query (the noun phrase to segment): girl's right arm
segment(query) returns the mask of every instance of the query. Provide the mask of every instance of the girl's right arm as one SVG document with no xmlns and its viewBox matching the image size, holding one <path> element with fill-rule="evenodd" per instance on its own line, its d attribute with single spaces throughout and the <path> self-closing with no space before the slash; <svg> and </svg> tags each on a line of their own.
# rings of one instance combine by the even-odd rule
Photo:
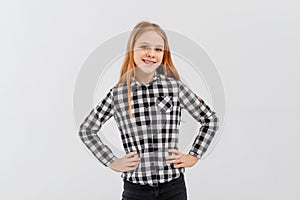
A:
<svg viewBox="0 0 300 200">
<path fill-rule="evenodd" d="M 112 89 L 110 89 L 106 96 L 89 114 L 81 125 L 79 130 L 79 134 L 80 138 L 85 145 L 88 149 L 101 163 L 107 167 L 117 159 L 117 158 L 113 153 L 110 148 L 103 143 L 100 138 L 97 134 L 100 129 L 105 122 L 113 116 L 114 112 Z"/>
</svg>

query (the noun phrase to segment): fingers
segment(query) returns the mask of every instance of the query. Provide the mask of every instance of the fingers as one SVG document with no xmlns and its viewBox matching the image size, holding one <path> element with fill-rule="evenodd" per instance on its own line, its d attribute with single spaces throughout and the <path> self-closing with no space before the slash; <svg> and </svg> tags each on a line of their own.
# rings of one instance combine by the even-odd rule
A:
<svg viewBox="0 0 300 200">
<path fill-rule="evenodd" d="M 113 169 L 116 171 L 120 171 L 124 172 L 125 171 L 129 171 L 136 170 L 141 160 L 141 158 L 135 156 L 138 156 L 138 152 L 136 150 L 131 152 L 130 152 L 124 156 L 125 157 L 119 159 L 119 163 L 116 163 L 114 167 L 113 165 Z M 174 154 L 170 156 L 165 156 L 167 163 L 172 164 L 174 164 L 173 168 L 183 168 L 189 166 L 187 159 L 184 154 L 183 154 L 179 151 L 176 149 L 168 149 L 168 153 L 169 152 Z"/>
<path fill-rule="evenodd" d="M 140 158 L 130 158 L 126 160 L 126 166 L 137 166 L 140 162 Z"/>
<path fill-rule="evenodd" d="M 126 167 L 124 171 L 131 171 L 136 169 L 136 167 Z"/>
<path fill-rule="evenodd" d="M 128 171 L 135 170 L 138 166 L 140 162 L 140 158 L 129 158 L 131 159 L 127 159 L 125 165 L 125 171 Z"/>
<path fill-rule="evenodd" d="M 168 152 L 173 153 L 177 155 L 181 155 L 182 153 L 176 149 L 168 149 Z"/>
<path fill-rule="evenodd" d="M 167 161 L 171 161 L 180 159 L 181 156 L 175 155 L 170 155 L 172 156 L 167 156 L 165 157 Z"/>
<path fill-rule="evenodd" d="M 174 165 L 174 168 L 184 168 L 186 166 L 182 163 L 180 164 Z"/>
<path fill-rule="evenodd" d="M 168 149 L 168 153 L 169 152 L 174 154 L 170 156 L 166 156 L 167 163 L 170 164 L 174 164 L 174 168 L 180 168 L 185 167 L 185 165 L 182 159 L 183 154 L 179 151 L 176 149 Z"/>
<path fill-rule="evenodd" d="M 125 167 L 132 167 L 136 168 L 138 166 L 139 162 L 134 162 L 136 163 L 126 163 Z"/>
<path fill-rule="evenodd" d="M 166 156 L 166 160 L 168 161 L 172 161 L 172 163 L 177 162 L 179 162 L 179 160 L 183 154 L 176 149 L 168 149 L 168 152 L 173 153 L 176 155 Z"/>
<path fill-rule="evenodd" d="M 125 166 L 128 170 L 132 170 L 136 169 L 136 168 L 140 162 L 141 159 L 138 157 L 132 157 L 137 154 L 137 151 L 133 151 L 129 153 L 124 157 L 125 159 Z"/>
<path fill-rule="evenodd" d="M 129 152 L 129 153 L 125 155 L 125 158 L 129 158 L 132 157 L 137 154 L 137 151 L 131 151 L 133 152 Z"/>
<path fill-rule="evenodd" d="M 116 159 L 109 167 L 115 171 L 119 172 L 123 172 L 135 170 L 138 166 L 140 162 L 141 159 L 139 157 L 135 157 L 133 156 L 137 155 L 137 151 L 132 151 L 125 155 L 124 157 Z"/>
<path fill-rule="evenodd" d="M 181 159 L 179 158 L 175 159 L 170 159 L 168 160 L 167 158 L 167 163 L 171 164 L 174 163 L 172 164 L 177 164 L 182 163 Z"/>
</svg>

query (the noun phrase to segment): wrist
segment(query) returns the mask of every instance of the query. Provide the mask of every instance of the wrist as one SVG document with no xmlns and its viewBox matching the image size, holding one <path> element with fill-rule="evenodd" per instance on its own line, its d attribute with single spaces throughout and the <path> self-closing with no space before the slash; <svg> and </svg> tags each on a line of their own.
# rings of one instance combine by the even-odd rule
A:
<svg viewBox="0 0 300 200">
<path fill-rule="evenodd" d="M 197 161 L 199 160 L 200 159 L 195 156 L 190 154 L 189 154 L 187 154 L 188 157 L 196 161 Z"/>
</svg>

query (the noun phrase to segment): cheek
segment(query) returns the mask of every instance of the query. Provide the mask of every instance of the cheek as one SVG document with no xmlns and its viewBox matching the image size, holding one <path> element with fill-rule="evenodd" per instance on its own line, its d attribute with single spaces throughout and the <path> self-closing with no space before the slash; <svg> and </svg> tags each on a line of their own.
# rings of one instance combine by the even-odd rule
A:
<svg viewBox="0 0 300 200">
<path fill-rule="evenodd" d="M 138 62 L 139 60 L 139 55 L 136 53 L 134 53 L 133 58 L 134 58 L 134 62 Z"/>
<path fill-rule="evenodd" d="M 138 51 L 137 51 L 135 52 L 134 53 L 134 58 L 135 60 L 140 59 L 141 59 L 142 55 L 142 52 Z"/>
<path fill-rule="evenodd" d="M 161 62 L 163 59 L 164 54 L 163 53 L 158 56 L 158 57 Z"/>
</svg>

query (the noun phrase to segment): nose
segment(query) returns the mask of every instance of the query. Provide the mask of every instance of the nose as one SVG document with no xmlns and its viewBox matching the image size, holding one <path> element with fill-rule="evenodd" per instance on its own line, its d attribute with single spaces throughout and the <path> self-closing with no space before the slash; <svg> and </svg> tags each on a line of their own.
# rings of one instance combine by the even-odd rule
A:
<svg viewBox="0 0 300 200">
<path fill-rule="evenodd" d="M 147 53 L 147 57 L 151 57 L 151 58 L 155 57 L 155 50 L 151 48 L 152 49 L 149 49 Z"/>
</svg>

